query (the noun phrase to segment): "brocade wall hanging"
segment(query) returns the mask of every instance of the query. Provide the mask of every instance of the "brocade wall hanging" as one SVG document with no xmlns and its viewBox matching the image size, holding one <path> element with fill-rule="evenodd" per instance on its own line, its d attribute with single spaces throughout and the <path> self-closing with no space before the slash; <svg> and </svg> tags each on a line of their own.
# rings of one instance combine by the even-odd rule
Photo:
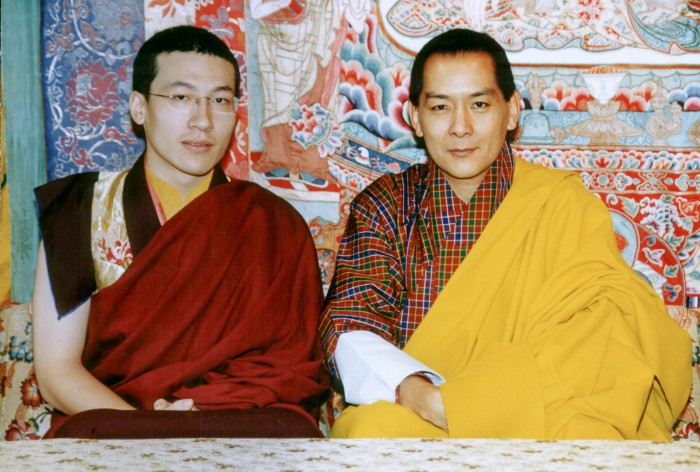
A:
<svg viewBox="0 0 700 472">
<path fill-rule="evenodd" d="M 50 179 L 81 171 L 125 168 L 144 148 L 131 131 L 128 114 L 131 66 L 136 50 L 152 32 L 174 24 L 194 24 L 210 29 L 230 45 L 241 65 L 243 93 L 235 144 L 223 165 L 228 175 L 257 182 L 289 200 L 306 218 L 317 245 L 325 284 L 329 283 L 333 271 L 335 252 L 347 215 L 348 204 L 356 194 L 383 173 L 398 172 L 426 158 L 416 145 L 405 117 L 411 63 L 416 51 L 430 38 L 449 27 L 468 27 L 489 33 L 507 49 L 522 98 L 521 122 L 515 147 L 521 158 L 549 167 L 574 170 L 611 210 L 622 256 L 672 305 L 696 304 L 700 288 L 700 3 L 682 0 L 527 0 L 523 1 L 298 0 L 287 2 L 200 0 L 127 0 L 119 3 L 97 0 L 43 1 L 43 34 L 46 131 Z"/>
</svg>

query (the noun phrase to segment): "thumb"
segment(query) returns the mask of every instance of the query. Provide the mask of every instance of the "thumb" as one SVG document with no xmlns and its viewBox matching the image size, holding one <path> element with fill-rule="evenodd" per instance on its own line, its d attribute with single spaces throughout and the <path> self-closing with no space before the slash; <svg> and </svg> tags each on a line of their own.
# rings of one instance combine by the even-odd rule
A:
<svg viewBox="0 0 700 472">
<path fill-rule="evenodd" d="M 161 398 L 161 399 L 156 400 L 153 405 L 153 409 L 156 410 L 162 410 L 168 407 L 169 403 L 165 400 Z"/>
<path fill-rule="evenodd" d="M 194 403 L 192 399 L 181 399 L 174 402 L 170 405 L 169 409 L 176 410 L 180 410 L 184 411 L 193 409 Z"/>
</svg>

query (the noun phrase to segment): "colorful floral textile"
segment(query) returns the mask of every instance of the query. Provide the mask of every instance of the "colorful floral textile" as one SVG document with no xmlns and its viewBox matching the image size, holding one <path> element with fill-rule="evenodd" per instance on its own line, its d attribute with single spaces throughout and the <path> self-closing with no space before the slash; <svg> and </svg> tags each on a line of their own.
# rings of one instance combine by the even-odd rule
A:
<svg viewBox="0 0 700 472">
<path fill-rule="evenodd" d="M 39 392 L 34 372 L 32 338 L 31 308 L 29 304 L 8 304 L 0 304 L 0 439 L 12 441 L 40 439 L 49 429 L 52 407 L 43 400 Z"/>
</svg>

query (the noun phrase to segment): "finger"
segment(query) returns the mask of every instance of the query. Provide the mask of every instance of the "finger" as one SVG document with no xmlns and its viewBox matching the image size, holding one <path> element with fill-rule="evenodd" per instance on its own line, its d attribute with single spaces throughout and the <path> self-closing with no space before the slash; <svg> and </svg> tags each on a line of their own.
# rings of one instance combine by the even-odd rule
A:
<svg viewBox="0 0 700 472">
<path fill-rule="evenodd" d="M 170 402 L 169 402 L 164 399 L 159 399 L 154 402 L 153 409 L 156 410 L 162 410 L 166 409 L 171 405 Z"/>
<path fill-rule="evenodd" d="M 331 404 L 335 412 L 340 412 L 345 409 L 346 405 L 343 395 L 340 394 L 336 392 L 333 393 Z"/>
<path fill-rule="evenodd" d="M 176 401 L 171 404 L 166 408 L 167 410 L 188 411 L 192 409 L 194 405 L 193 399 L 181 399 Z"/>
</svg>

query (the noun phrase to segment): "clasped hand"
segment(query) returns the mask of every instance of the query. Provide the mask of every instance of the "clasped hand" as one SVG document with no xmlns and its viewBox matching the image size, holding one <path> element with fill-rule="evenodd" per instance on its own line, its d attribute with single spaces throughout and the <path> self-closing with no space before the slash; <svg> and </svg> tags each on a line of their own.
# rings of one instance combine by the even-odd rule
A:
<svg viewBox="0 0 700 472">
<path fill-rule="evenodd" d="M 194 405 L 194 401 L 191 399 L 180 399 L 173 402 L 170 402 L 164 399 L 159 399 L 154 402 L 153 409 L 157 411 L 167 410 L 174 411 L 199 411 Z"/>
</svg>

